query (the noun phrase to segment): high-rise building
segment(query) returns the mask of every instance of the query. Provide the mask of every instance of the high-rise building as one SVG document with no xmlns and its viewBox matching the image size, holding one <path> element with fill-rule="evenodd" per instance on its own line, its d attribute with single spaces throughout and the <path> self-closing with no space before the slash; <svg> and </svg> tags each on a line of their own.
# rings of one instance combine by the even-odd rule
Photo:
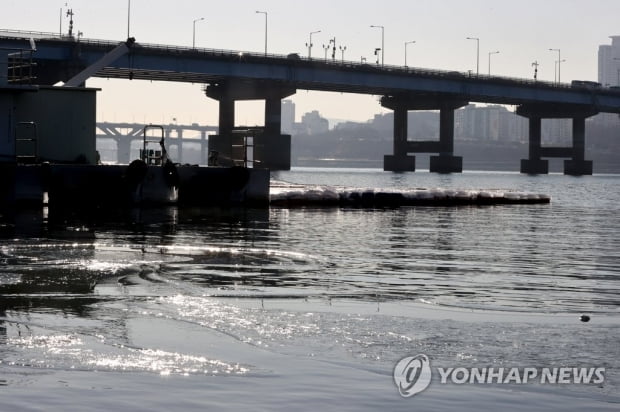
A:
<svg viewBox="0 0 620 412">
<path fill-rule="evenodd" d="M 281 118 L 281 127 L 282 133 L 288 134 L 292 134 L 294 130 L 295 118 L 295 105 L 293 101 L 288 99 L 282 101 Z"/>
<path fill-rule="evenodd" d="M 610 36 L 612 43 L 611 45 L 600 45 L 598 55 L 598 82 L 605 87 L 620 87 L 620 36 Z M 596 116 L 596 122 L 608 126 L 614 126 L 620 123 L 620 119 L 617 114 L 602 113 Z"/>
<path fill-rule="evenodd" d="M 611 45 L 600 45 L 598 55 L 598 82 L 605 87 L 615 86 L 620 87 L 620 36 L 610 36 L 612 43 Z"/>
</svg>

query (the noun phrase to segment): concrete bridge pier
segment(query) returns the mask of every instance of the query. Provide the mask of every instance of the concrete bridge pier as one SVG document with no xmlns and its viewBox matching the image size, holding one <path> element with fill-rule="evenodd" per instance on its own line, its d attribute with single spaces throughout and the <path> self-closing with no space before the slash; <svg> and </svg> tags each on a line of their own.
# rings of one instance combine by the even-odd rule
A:
<svg viewBox="0 0 620 412">
<path fill-rule="evenodd" d="M 564 161 L 564 174 L 573 175 L 577 176 L 582 175 L 593 175 L 593 162 L 585 159 L 585 117 L 580 117 L 578 118 L 573 118 L 572 137 L 573 151 L 571 159 Z"/>
<path fill-rule="evenodd" d="M 217 152 L 219 164 L 225 165 L 245 158 L 245 143 L 243 133 L 234 133 L 235 127 L 235 100 L 265 100 L 265 121 L 261 133 L 252 133 L 253 167 L 274 170 L 289 170 L 291 163 L 291 135 L 281 134 L 281 100 L 295 93 L 295 89 L 283 87 L 278 85 L 249 83 L 240 81 L 213 85 L 209 85 L 206 90 L 207 96 L 219 101 L 219 134 L 209 136 L 209 153 Z"/>
<path fill-rule="evenodd" d="M 200 164 L 204 165 L 208 163 L 207 151 L 208 149 L 207 137 L 207 133 L 203 130 L 200 135 Z"/>
<path fill-rule="evenodd" d="M 439 156 L 430 156 L 430 172 L 441 173 L 462 173 L 462 157 L 458 156 L 454 156 L 454 107 L 449 106 L 440 108 L 440 125 Z"/>
<path fill-rule="evenodd" d="M 255 134 L 253 144 L 253 151 L 254 167 L 261 168 L 267 168 L 271 170 L 290 170 L 291 164 L 291 135 L 281 134 L 281 101 L 283 97 L 278 96 L 272 97 L 265 98 L 265 116 L 263 133 Z"/>
<path fill-rule="evenodd" d="M 179 163 L 183 163 L 183 130 L 181 129 L 177 129 L 176 132 L 176 137 L 174 140 L 177 151 L 177 156 L 174 160 L 174 161 Z"/>
<path fill-rule="evenodd" d="M 238 142 L 233 142 L 233 135 L 235 111 L 234 100 L 230 98 L 223 97 L 219 99 L 219 117 L 218 122 L 219 130 L 218 134 L 210 135 L 208 142 L 208 149 L 209 153 L 217 153 L 217 164 L 227 166 L 232 165 L 232 160 L 237 156 L 233 152 L 233 148 L 236 147 Z"/>
<path fill-rule="evenodd" d="M 530 174 L 548 174 L 548 160 L 541 159 L 541 143 L 542 139 L 541 134 L 541 129 L 542 119 L 539 117 L 531 117 L 528 119 L 529 127 L 529 136 L 528 159 L 522 159 L 520 169 L 521 173 Z"/>
<path fill-rule="evenodd" d="M 384 155 L 384 170 L 396 172 L 415 171 L 415 156 L 409 156 L 407 153 L 408 117 L 408 111 L 406 107 L 402 105 L 400 105 L 393 108 L 394 114 L 394 122 L 393 155 Z"/>
<path fill-rule="evenodd" d="M 117 147 L 117 164 L 130 164 L 130 152 L 132 139 L 125 137 L 119 137 L 114 139 L 116 143 Z"/>
<path fill-rule="evenodd" d="M 454 112 L 457 108 L 467 105 L 468 102 L 436 95 L 427 96 L 411 95 L 403 96 L 384 96 L 381 100 L 381 105 L 394 111 L 394 155 L 384 155 L 384 171 L 415 171 L 415 156 L 409 156 L 408 153 L 435 153 L 439 154 L 430 157 L 430 171 L 437 173 L 462 173 L 462 157 L 454 156 Z M 439 141 L 407 141 L 408 129 L 407 118 L 409 110 L 440 110 L 440 136 Z"/>
<path fill-rule="evenodd" d="M 585 119 L 598 113 L 595 107 L 580 105 L 563 105 L 538 104 L 534 105 L 522 105 L 517 108 L 517 114 L 529 118 L 529 148 L 528 159 L 521 159 L 521 173 L 534 174 L 548 174 L 548 161 L 542 158 L 570 158 L 564 161 L 564 174 L 573 175 L 591 175 L 593 171 L 593 162 L 585 159 Z M 572 147 L 543 147 L 541 143 L 541 124 L 542 118 L 572 118 Z"/>
</svg>

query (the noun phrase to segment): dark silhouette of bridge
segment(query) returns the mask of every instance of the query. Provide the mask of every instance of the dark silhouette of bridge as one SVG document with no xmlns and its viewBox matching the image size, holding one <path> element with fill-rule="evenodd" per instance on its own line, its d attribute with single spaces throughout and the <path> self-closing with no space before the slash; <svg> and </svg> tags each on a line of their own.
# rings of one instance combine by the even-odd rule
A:
<svg viewBox="0 0 620 412">
<path fill-rule="evenodd" d="M 93 73 L 96 77 L 197 83 L 204 84 L 206 95 L 219 101 L 219 133 L 209 137 L 209 149 L 222 154 L 222 158 L 230 158 L 240 136 L 235 131 L 235 100 L 265 100 L 265 120 L 262 132 L 254 136 L 254 156 L 262 166 L 274 169 L 290 169 L 290 136 L 281 133 L 281 100 L 295 93 L 297 89 L 381 95 L 381 105 L 394 111 L 394 154 L 384 156 L 384 170 L 415 171 L 415 153 L 431 153 L 430 171 L 443 173 L 462 172 L 462 158 L 454 155 L 454 110 L 473 102 L 517 105 L 517 114 L 529 118 L 529 157 L 521 161 L 521 171 L 525 173 L 548 173 L 548 157 L 565 157 L 565 174 L 592 174 L 592 162 L 585 159 L 585 119 L 601 112 L 620 113 L 620 91 L 588 82 L 563 84 L 524 79 L 407 67 L 375 65 L 343 61 L 303 58 L 296 54 L 279 55 L 134 43 L 127 41 L 128 52 Z M 70 38 L 38 34 L 32 58 L 36 65 L 36 76 L 38 84 L 53 84 L 71 79 L 74 75 L 90 67 L 118 46 L 118 42 Z M 440 112 L 440 136 L 438 141 L 407 141 L 407 112 L 411 110 L 436 110 Z M 542 118 L 571 118 L 573 123 L 572 147 L 542 147 L 541 142 L 541 122 Z M 29 48 L 29 40 L 33 33 L 5 33 L 0 39 L 0 48 Z"/>
<path fill-rule="evenodd" d="M 111 140 L 116 143 L 117 161 L 120 164 L 127 164 L 132 160 L 130 155 L 132 144 L 139 142 L 138 146 L 141 146 L 143 139 L 144 124 L 120 122 L 97 122 L 97 140 Z M 167 147 L 175 147 L 177 154 L 174 162 L 184 163 L 183 156 L 183 147 L 184 143 L 194 143 L 200 146 L 200 153 L 201 164 L 207 164 L 208 135 L 217 132 L 218 128 L 213 126 L 206 126 L 195 124 L 186 125 L 178 124 L 163 125 Z M 191 133 L 194 137 L 187 137 Z"/>
</svg>

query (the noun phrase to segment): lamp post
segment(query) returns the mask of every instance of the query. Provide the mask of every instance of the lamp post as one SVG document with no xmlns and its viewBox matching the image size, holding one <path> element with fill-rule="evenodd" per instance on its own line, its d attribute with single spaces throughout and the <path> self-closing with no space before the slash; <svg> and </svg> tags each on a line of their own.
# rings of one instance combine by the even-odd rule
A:
<svg viewBox="0 0 620 412">
<path fill-rule="evenodd" d="M 561 51 L 558 47 L 558 49 L 549 48 L 549 51 L 557 51 L 558 55 L 557 66 L 557 83 L 560 83 L 561 81 L 561 61 L 562 63 L 561 56 Z"/>
<path fill-rule="evenodd" d="M 324 50 L 324 59 L 327 60 L 327 53 L 330 47 L 331 41 L 330 39 L 330 43 L 327 45 L 323 44 L 322 46 Z"/>
<path fill-rule="evenodd" d="M 311 59 L 311 50 L 313 46 L 312 39 L 312 35 L 321 32 L 321 30 L 317 30 L 319 31 L 313 31 L 309 33 L 309 41 L 306 45 L 308 48 L 308 58 Z"/>
<path fill-rule="evenodd" d="M 203 17 L 193 20 L 193 35 L 192 48 L 195 48 L 195 38 L 196 26 L 196 22 L 205 20 L 204 19 L 204 17 Z"/>
<path fill-rule="evenodd" d="M 344 62 L 344 53 L 347 48 L 346 46 L 339 46 L 339 48 L 341 52 L 341 62 Z"/>
<path fill-rule="evenodd" d="M 257 14 L 264 14 L 265 18 L 265 57 L 267 54 L 267 49 L 268 31 L 268 13 L 265 11 L 256 11 Z"/>
<path fill-rule="evenodd" d="M 131 38 L 130 37 L 130 25 L 131 7 L 131 0 L 128 0 L 128 4 L 127 19 L 127 39 Z"/>
<path fill-rule="evenodd" d="M 409 41 L 404 43 L 405 50 L 404 59 L 404 63 L 405 69 L 407 66 L 407 45 L 416 43 L 416 41 Z"/>
<path fill-rule="evenodd" d="M 561 61 L 559 60 L 555 61 L 554 68 L 554 81 L 557 83 L 559 83 L 559 78 L 557 77 L 558 73 L 558 65 L 562 62 L 566 62 L 566 59 L 562 59 Z"/>
<path fill-rule="evenodd" d="M 476 53 L 477 57 L 477 61 L 476 70 L 477 75 L 479 75 L 479 45 L 480 41 L 479 38 L 475 37 L 468 37 L 465 39 L 471 40 L 475 40 L 477 44 Z"/>
<path fill-rule="evenodd" d="M 385 56 L 384 49 L 384 26 L 376 25 L 372 25 L 369 27 L 374 28 L 379 28 L 381 29 L 382 39 L 381 48 L 382 56 L 381 54 L 382 59 L 381 64 L 383 68 L 384 64 L 384 54 Z"/>
<path fill-rule="evenodd" d="M 488 74 L 490 77 L 491 73 L 491 56 L 494 54 L 498 54 L 501 52 L 497 51 L 493 51 L 495 52 L 489 52 L 488 55 Z"/>
</svg>

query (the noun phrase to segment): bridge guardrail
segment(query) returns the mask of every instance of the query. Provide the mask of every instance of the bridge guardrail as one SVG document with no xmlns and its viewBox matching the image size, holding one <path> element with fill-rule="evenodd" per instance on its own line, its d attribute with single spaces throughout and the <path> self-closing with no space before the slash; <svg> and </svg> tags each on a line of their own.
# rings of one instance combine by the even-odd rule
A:
<svg viewBox="0 0 620 412">
<path fill-rule="evenodd" d="M 134 47 L 160 51 L 168 53 L 190 53 L 196 55 L 203 55 L 227 57 L 235 60 L 239 59 L 259 61 L 264 59 L 271 60 L 277 60 L 291 64 L 317 64 L 325 66 L 342 67 L 354 70 L 366 70 L 404 74 L 412 74 L 426 76 L 452 77 L 461 80 L 491 80 L 538 86 L 569 89 L 573 86 L 568 83 L 561 83 L 504 76 L 490 76 L 482 74 L 474 75 L 467 72 L 461 72 L 457 71 L 392 65 L 378 65 L 346 60 L 313 58 L 303 57 L 292 59 L 286 55 L 246 51 L 229 50 L 206 48 L 197 48 L 149 43 L 137 43 Z M 110 47 L 118 45 L 118 42 L 112 42 L 107 40 L 87 39 L 80 39 L 81 44 Z"/>
</svg>

